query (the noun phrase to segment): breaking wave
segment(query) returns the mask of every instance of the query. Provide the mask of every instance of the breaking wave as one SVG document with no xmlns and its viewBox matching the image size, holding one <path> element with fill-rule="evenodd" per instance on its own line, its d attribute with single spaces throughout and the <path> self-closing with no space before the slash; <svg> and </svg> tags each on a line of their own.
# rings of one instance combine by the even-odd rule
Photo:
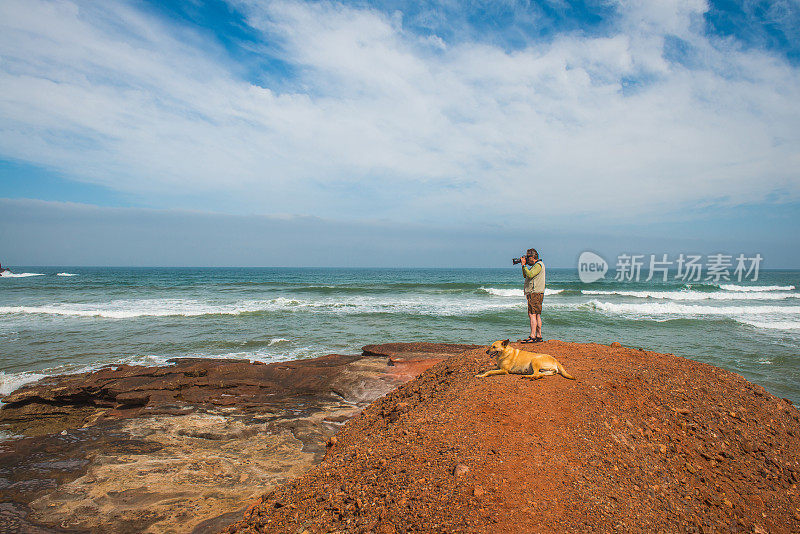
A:
<svg viewBox="0 0 800 534">
<path fill-rule="evenodd" d="M 523 289 L 509 289 L 486 287 L 480 287 L 478 290 L 495 296 L 510 297 L 517 297 L 524 298 L 524 293 Z M 553 295 L 561 293 L 565 290 L 561 289 L 553 289 L 545 288 L 545 295 Z"/>
<path fill-rule="evenodd" d="M 756 321 L 743 318 L 737 318 L 736 321 L 758 328 L 774 330 L 800 330 L 800 321 L 775 321 L 771 322 L 767 321 Z"/>
<path fill-rule="evenodd" d="M 729 284 L 723 284 L 718 287 L 723 290 L 728 291 L 751 292 L 785 291 L 791 291 L 796 289 L 794 285 L 782 286 L 778 286 L 774 285 L 770 286 L 745 286 Z"/>
<path fill-rule="evenodd" d="M 749 315 L 796 315 L 800 318 L 800 306 L 720 306 L 690 305 L 675 303 L 612 303 L 593 300 L 580 306 L 611 313 L 647 316 L 662 316 L 666 315 L 681 316 L 714 315 L 726 316 Z"/>
<path fill-rule="evenodd" d="M 673 319 L 713 317 L 721 317 L 759 328 L 774 330 L 800 330 L 800 306 L 724 306 L 690 305 L 669 302 L 663 303 L 612 303 L 593 300 L 587 303 L 578 305 L 578 308 L 600 311 L 605 313 L 633 319 L 646 319 L 658 321 L 667 321 Z M 757 320 L 751 319 L 757 316 Z"/>
<path fill-rule="evenodd" d="M 641 298 L 666 299 L 670 300 L 681 301 L 720 300 L 773 300 L 800 299 L 800 293 L 759 291 L 749 292 L 718 292 L 696 291 L 645 291 L 611 290 L 582 290 L 582 294 L 589 295 L 614 295 Z"/>
<path fill-rule="evenodd" d="M 506 310 L 524 306 L 524 301 L 504 302 L 493 302 L 475 299 L 460 301 L 444 298 L 391 299 L 372 297 L 356 297 L 316 300 L 296 299 L 280 297 L 261 301 L 242 301 L 230 304 L 213 304 L 190 300 L 169 299 L 121 300 L 104 303 L 60 303 L 43 306 L 0 306 L 0 314 L 35 314 L 116 319 L 129 319 L 141 317 L 166 317 L 173 316 L 194 317 L 210 315 L 236 315 L 252 313 L 267 313 L 312 310 L 322 313 L 354 314 L 373 313 L 400 313 L 422 315 L 447 316 L 467 315 Z"/>
<path fill-rule="evenodd" d="M 5 396 L 26 384 L 34 382 L 46 377 L 48 375 L 31 372 L 8 373 L 0 370 L 0 396 Z"/>
</svg>

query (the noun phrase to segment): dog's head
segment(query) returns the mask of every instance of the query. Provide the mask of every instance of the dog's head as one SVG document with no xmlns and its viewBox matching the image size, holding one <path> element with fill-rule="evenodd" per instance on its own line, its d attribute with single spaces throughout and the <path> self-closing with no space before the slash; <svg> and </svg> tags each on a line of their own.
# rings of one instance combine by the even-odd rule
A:
<svg viewBox="0 0 800 534">
<path fill-rule="evenodd" d="M 494 342 L 486 352 L 488 355 L 495 356 L 500 353 L 509 345 L 510 341 L 509 338 L 505 340 L 499 341 Z"/>
</svg>

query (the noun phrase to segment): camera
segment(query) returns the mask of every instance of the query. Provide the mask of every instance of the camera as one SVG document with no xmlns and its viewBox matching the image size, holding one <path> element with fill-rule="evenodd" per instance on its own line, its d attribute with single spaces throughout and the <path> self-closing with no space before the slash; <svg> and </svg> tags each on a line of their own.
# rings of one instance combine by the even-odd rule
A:
<svg viewBox="0 0 800 534">
<path fill-rule="evenodd" d="M 539 259 L 538 253 L 535 248 L 531 248 L 523 255 L 526 259 L 526 264 L 532 264 Z M 520 257 L 512 258 L 512 264 L 515 265 L 520 264 L 522 260 Z"/>
</svg>

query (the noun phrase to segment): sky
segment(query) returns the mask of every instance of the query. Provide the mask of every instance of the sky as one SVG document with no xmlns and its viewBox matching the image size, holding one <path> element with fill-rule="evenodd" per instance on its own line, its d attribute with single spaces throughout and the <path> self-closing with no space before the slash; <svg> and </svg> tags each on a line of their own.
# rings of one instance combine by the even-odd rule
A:
<svg viewBox="0 0 800 534">
<path fill-rule="evenodd" d="M 765 268 L 800 268 L 800 0 L 755 1 L 635 0 L 309 2 L 238 0 L 148 1 L 0 0 L 0 261 L 6 265 L 301 266 L 502 266 L 533 245 L 556 267 L 572 267 L 580 251 L 651 253 L 761 253 Z"/>
</svg>

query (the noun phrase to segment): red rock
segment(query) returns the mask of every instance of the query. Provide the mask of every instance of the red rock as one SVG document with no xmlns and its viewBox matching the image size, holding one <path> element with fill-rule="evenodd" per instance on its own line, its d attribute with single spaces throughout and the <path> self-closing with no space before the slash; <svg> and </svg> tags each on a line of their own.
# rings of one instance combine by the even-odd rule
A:
<svg viewBox="0 0 800 534">
<path fill-rule="evenodd" d="M 120 393 L 114 399 L 121 404 L 131 406 L 147 405 L 151 396 L 150 392 L 144 391 L 131 391 L 133 392 Z"/>
</svg>

